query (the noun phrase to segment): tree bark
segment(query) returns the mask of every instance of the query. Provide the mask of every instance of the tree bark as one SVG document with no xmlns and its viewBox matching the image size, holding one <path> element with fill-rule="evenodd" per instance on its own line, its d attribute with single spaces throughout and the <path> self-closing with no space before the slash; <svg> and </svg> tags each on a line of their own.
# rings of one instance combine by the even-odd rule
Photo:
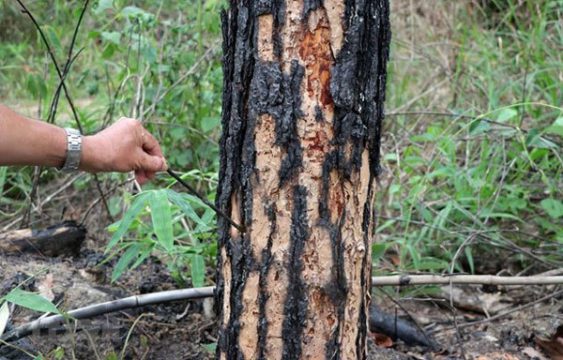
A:
<svg viewBox="0 0 563 360">
<path fill-rule="evenodd" d="M 217 206 L 246 228 L 243 234 L 223 219 L 219 219 L 219 246 L 216 303 L 221 317 L 217 357 L 223 359 L 365 359 L 371 269 L 372 209 L 376 177 L 379 170 L 379 147 L 390 37 L 388 0 L 231 0 L 229 10 L 223 14 L 224 60 L 223 129 Z"/>
</svg>

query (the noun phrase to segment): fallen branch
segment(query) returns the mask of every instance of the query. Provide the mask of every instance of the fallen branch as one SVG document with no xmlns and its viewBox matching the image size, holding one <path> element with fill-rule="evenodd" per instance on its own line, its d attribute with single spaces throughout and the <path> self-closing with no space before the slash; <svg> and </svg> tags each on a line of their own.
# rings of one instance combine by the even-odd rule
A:
<svg viewBox="0 0 563 360">
<path fill-rule="evenodd" d="M 24 252 L 33 253 L 38 253 L 42 255 L 55 257 L 63 254 L 72 255 L 77 254 L 85 238 L 86 233 L 86 229 L 72 221 L 66 221 L 66 222 L 43 229 L 39 230 L 25 229 L 9 231 L 4 233 L 0 233 L 0 253 L 20 253 Z"/>
</svg>

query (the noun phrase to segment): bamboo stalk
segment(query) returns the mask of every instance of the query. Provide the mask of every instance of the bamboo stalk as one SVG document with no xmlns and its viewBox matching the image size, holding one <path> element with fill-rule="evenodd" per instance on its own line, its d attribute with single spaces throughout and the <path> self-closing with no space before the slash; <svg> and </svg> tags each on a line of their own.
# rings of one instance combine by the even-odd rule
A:
<svg viewBox="0 0 563 360">
<path fill-rule="evenodd" d="M 199 288 L 175 290 L 132 296 L 112 301 L 92 305 L 70 311 L 63 315 L 57 315 L 41 318 L 21 326 L 10 332 L 0 338 L 6 342 L 13 341 L 20 339 L 31 334 L 35 331 L 52 328 L 60 325 L 64 323 L 66 319 L 85 319 L 109 313 L 143 306 L 163 303 L 181 300 L 206 298 L 213 296 L 214 287 Z"/>
</svg>

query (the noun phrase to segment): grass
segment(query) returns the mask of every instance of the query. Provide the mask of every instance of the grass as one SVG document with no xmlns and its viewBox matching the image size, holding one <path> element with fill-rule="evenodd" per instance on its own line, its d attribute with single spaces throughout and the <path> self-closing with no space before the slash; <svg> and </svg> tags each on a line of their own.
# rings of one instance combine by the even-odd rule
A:
<svg viewBox="0 0 563 360">
<path fill-rule="evenodd" d="M 563 264 L 561 124 L 562 39 L 561 10 L 557 0 L 525 1 L 508 0 L 423 1 L 393 1 L 393 37 L 383 149 L 383 168 L 377 202 L 378 221 L 374 260 L 379 262 L 378 272 L 400 271 L 469 272 L 535 272 Z M 79 108 L 80 119 L 89 133 L 98 130 L 121 115 L 141 118 L 162 143 L 171 167 L 185 171 L 185 176 L 212 199 L 216 183 L 221 87 L 219 10 L 224 1 L 137 1 L 133 7 L 127 1 L 99 1 L 92 4 L 77 40 L 77 49 L 82 49 L 67 80 Z M 0 68 L 0 100 L 31 115 L 45 117 L 58 80 L 35 32 L 13 2 L 4 2 L 0 15 Z M 197 264 L 198 279 L 206 272 L 200 256 L 212 267 L 216 250 L 213 236 L 214 216 L 192 200 L 170 206 L 173 235 L 180 239 L 177 247 L 158 250 L 171 260 L 173 273 L 182 284 L 191 279 L 184 264 Z M 28 1 L 62 62 L 82 1 L 45 3 Z M 33 175 L 33 169 L 0 169 L 0 228 L 28 209 Z M 149 206 L 144 208 L 121 235 L 115 256 L 125 251 L 127 263 L 119 265 L 122 272 L 155 247 L 155 227 L 142 220 L 150 218 Z M 46 196 L 63 181 L 57 173 L 45 171 L 40 178 L 37 199 Z M 123 190 L 110 196 L 110 208 L 117 217 L 135 200 Z M 67 104 L 62 102 L 56 124 L 72 123 Z M 106 189 L 125 178 L 115 174 L 101 176 Z M 73 185 L 76 192 L 92 187 L 90 177 Z M 163 176 L 149 190 L 172 185 Z M 58 197 L 47 206 L 57 210 L 63 200 Z M 34 219 L 48 221 L 35 213 Z M 119 223 L 109 228 L 117 232 Z"/>
<path fill-rule="evenodd" d="M 551 126 L 562 114 L 561 105 L 561 26 L 557 16 L 544 16 L 555 10 L 555 1 L 523 2 L 498 1 L 484 6 L 478 2 L 450 2 L 417 3 L 414 14 L 409 2 L 396 4 L 395 13 L 404 13 L 403 17 L 395 18 L 395 36 L 388 100 L 387 139 L 384 143 L 385 172 L 381 182 L 382 190 L 378 201 L 380 218 L 378 232 L 384 245 L 376 245 L 376 256 L 388 248 L 398 256 L 385 268 L 415 271 L 478 272 L 521 271 L 533 272 L 549 266 L 560 266 L 563 259 L 561 245 L 563 241 L 561 192 L 562 186 L 561 131 Z M 420 33 L 420 28 L 433 29 Z M 502 255 L 503 262 L 496 261 Z"/>
</svg>

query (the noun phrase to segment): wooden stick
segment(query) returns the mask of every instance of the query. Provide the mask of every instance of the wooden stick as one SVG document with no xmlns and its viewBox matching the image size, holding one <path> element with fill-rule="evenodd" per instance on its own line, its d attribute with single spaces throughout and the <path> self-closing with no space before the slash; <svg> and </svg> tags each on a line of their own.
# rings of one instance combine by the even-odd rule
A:
<svg viewBox="0 0 563 360">
<path fill-rule="evenodd" d="M 540 285 L 563 284 L 563 276 L 505 276 L 483 275 L 395 275 L 390 276 L 378 276 L 372 277 L 372 286 L 394 286 L 417 285 L 427 285 L 450 284 L 458 285 L 465 284 L 488 285 Z"/>
</svg>

